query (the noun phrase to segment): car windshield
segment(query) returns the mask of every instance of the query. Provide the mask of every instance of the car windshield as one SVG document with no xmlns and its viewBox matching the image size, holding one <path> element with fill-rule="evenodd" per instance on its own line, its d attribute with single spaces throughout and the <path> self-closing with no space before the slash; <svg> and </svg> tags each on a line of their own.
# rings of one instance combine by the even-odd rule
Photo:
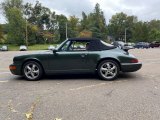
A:
<svg viewBox="0 0 160 120">
<path fill-rule="evenodd" d="M 66 40 L 61 43 L 62 44 L 57 45 L 55 49 L 58 50 L 62 47 L 62 45 L 68 40 Z"/>
</svg>

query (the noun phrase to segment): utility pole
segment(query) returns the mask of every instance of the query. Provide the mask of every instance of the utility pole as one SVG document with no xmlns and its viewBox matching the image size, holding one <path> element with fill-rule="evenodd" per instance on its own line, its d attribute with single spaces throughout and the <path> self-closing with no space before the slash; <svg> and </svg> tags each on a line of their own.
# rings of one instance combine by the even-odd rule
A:
<svg viewBox="0 0 160 120">
<path fill-rule="evenodd" d="M 68 26 L 66 21 L 66 39 L 68 39 Z"/>
<path fill-rule="evenodd" d="M 126 40 L 127 28 L 125 28 L 125 42 L 126 44 Z"/>
<path fill-rule="evenodd" d="M 27 22 L 27 18 L 26 20 L 26 45 L 28 48 L 28 35 Z"/>
</svg>

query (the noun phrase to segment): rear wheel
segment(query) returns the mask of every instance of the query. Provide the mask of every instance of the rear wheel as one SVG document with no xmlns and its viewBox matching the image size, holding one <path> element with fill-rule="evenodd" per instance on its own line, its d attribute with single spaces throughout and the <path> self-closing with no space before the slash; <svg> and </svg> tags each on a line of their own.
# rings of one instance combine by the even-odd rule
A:
<svg viewBox="0 0 160 120">
<path fill-rule="evenodd" d="M 22 70 L 25 78 L 28 80 L 38 80 L 42 77 L 43 73 L 43 70 L 40 64 L 36 62 L 32 61 L 29 61 L 25 63 Z"/>
<path fill-rule="evenodd" d="M 101 79 L 106 80 L 112 80 L 116 78 L 119 74 L 120 68 L 118 64 L 116 64 L 118 63 L 112 60 L 105 60 L 101 62 L 98 66 L 98 74 Z"/>
</svg>

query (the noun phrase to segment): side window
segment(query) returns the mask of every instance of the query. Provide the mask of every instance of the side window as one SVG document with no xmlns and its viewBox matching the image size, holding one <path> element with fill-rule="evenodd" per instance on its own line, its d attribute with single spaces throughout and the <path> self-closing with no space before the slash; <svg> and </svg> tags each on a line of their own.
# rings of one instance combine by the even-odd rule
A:
<svg viewBox="0 0 160 120">
<path fill-rule="evenodd" d="M 73 41 L 71 45 L 70 45 L 68 50 L 70 51 L 74 51 L 72 52 L 77 51 L 87 51 L 88 49 L 89 43 L 85 41 L 74 41 L 74 43 Z"/>
<path fill-rule="evenodd" d="M 87 51 L 89 46 L 89 42 L 85 41 L 68 41 L 58 50 L 61 51 L 67 51 L 74 52 L 83 51 Z"/>
</svg>

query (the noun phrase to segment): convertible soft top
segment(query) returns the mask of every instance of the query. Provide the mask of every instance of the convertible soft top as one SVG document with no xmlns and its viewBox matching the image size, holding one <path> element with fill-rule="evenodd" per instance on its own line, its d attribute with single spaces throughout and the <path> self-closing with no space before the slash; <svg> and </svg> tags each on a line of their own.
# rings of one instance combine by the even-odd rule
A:
<svg viewBox="0 0 160 120">
<path fill-rule="evenodd" d="M 82 41 L 90 43 L 89 44 L 88 50 L 91 51 L 97 51 L 108 50 L 116 48 L 115 46 L 110 46 L 103 43 L 102 40 L 95 38 L 70 38 L 67 40 L 74 41 L 80 41 L 81 42 Z"/>
</svg>

